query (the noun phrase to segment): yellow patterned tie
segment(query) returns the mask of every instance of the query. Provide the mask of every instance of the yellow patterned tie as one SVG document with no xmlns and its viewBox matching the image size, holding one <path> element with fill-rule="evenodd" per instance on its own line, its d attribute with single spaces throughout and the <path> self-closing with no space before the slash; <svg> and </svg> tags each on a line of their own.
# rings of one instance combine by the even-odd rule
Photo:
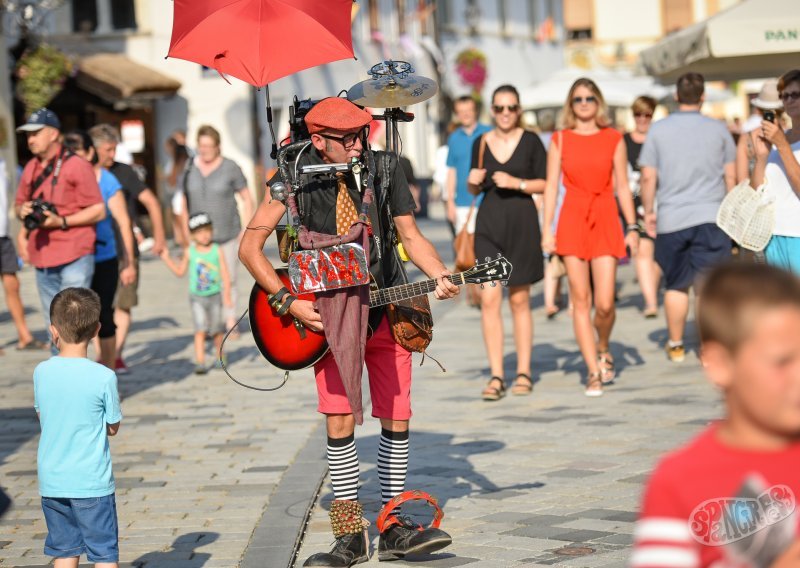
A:
<svg viewBox="0 0 800 568">
<path fill-rule="evenodd" d="M 358 219 L 358 212 L 350 195 L 343 175 L 339 174 L 337 178 L 338 192 L 336 206 L 336 227 L 338 235 L 344 235 L 348 233 L 350 228 Z"/>
</svg>

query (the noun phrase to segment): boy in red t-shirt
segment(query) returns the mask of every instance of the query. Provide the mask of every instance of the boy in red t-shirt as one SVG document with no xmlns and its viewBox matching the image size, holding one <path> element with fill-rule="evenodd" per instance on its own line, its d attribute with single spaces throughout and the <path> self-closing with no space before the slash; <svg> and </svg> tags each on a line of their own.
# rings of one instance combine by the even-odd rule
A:
<svg viewBox="0 0 800 568">
<path fill-rule="evenodd" d="M 714 269 L 706 281 L 697 317 L 702 344 L 702 364 L 710 381 L 722 390 L 728 416 L 710 426 L 689 444 L 665 457 L 657 466 L 646 488 L 641 514 L 635 528 L 635 545 L 630 564 L 632 568 L 800 568 L 800 511 L 796 505 L 800 494 L 800 281 L 788 273 L 767 265 L 733 264 Z"/>
</svg>

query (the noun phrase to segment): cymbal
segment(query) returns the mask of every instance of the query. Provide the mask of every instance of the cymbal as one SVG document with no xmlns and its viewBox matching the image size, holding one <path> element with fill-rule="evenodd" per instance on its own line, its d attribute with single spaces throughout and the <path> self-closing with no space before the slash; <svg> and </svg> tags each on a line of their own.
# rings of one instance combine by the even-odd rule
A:
<svg viewBox="0 0 800 568">
<path fill-rule="evenodd" d="M 368 79 L 356 84 L 348 90 L 347 98 L 353 103 L 363 106 L 377 108 L 390 108 L 403 107 L 419 103 L 429 99 L 438 92 L 438 84 L 433 80 L 424 77 L 409 74 L 404 77 L 393 75 L 382 76 L 375 79 Z"/>
</svg>

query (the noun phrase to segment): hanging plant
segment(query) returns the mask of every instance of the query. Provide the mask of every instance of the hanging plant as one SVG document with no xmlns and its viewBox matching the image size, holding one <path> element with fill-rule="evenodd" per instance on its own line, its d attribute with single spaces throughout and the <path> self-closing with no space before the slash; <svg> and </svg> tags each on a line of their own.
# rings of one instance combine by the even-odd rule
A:
<svg viewBox="0 0 800 568">
<path fill-rule="evenodd" d="M 16 74 L 18 78 L 16 93 L 18 98 L 24 103 L 27 115 L 50 103 L 61 90 L 66 80 L 72 72 L 74 67 L 73 63 L 68 56 L 55 47 L 45 44 L 41 44 L 31 50 L 26 51 L 20 59 L 16 67 Z"/>
<path fill-rule="evenodd" d="M 471 87 L 474 95 L 479 95 L 487 78 L 487 58 L 481 51 L 475 48 L 468 48 L 458 54 L 456 61 L 456 70 L 463 84 L 467 85 Z"/>
</svg>

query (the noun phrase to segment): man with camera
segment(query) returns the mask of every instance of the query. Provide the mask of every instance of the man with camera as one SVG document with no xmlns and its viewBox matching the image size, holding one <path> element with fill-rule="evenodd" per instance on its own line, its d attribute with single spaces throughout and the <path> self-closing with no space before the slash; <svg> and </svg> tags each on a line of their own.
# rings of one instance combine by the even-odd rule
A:
<svg viewBox="0 0 800 568">
<path fill-rule="evenodd" d="M 86 161 L 73 155 L 62 146 L 60 138 L 60 121 L 53 111 L 43 108 L 31 114 L 26 123 L 16 130 L 26 134 L 28 147 L 34 156 L 25 167 L 20 178 L 15 201 L 15 213 L 22 222 L 29 261 L 36 269 L 36 279 L 45 321 L 49 328 L 49 304 L 58 292 L 68 287 L 89 287 L 94 273 L 95 224 L 106 216 L 105 207 L 92 166 Z"/>
</svg>

